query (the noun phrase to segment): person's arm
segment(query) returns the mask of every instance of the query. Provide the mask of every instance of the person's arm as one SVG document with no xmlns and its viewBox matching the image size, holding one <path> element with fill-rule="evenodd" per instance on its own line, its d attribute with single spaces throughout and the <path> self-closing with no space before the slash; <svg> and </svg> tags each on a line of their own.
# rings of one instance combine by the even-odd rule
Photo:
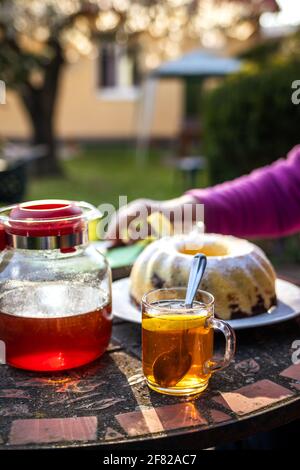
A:
<svg viewBox="0 0 300 470">
<path fill-rule="evenodd" d="M 244 237 L 275 237 L 287 235 L 300 231 L 300 145 L 293 148 L 286 159 L 281 159 L 270 165 L 254 171 L 250 174 L 208 189 L 197 189 L 186 192 L 199 202 L 204 204 L 205 210 L 205 226 L 207 232 L 211 232 L 234 235 Z"/>
<path fill-rule="evenodd" d="M 137 218 L 145 225 L 148 213 L 158 211 L 167 215 L 188 204 L 195 208 L 197 204 L 204 204 L 204 219 L 206 232 L 228 234 L 243 237 L 276 237 L 295 233 L 300 231 L 300 144 L 290 152 L 287 159 L 281 159 L 270 165 L 254 171 L 248 175 L 236 179 L 207 189 L 196 189 L 188 191 L 185 195 L 175 199 L 164 201 L 156 201 L 148 199 L 140 199 L 132 202 L 116 213 L 110 222 L 106 238 L 118 243 L 122 241 L 128 243 L 121 234 L 120 227 L 128 226 L 131 221 Z"/>
</svg>

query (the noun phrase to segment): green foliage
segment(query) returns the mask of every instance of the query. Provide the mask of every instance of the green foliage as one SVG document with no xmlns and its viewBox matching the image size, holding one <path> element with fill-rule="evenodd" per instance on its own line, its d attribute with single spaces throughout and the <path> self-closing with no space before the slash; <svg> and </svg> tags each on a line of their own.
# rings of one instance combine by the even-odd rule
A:
<svg viewBox="0 0 300 470">
<path fill-rule="evenodd" d="M 269 62 L 271 57 L 280 51 L 282 40 L 281 38 L 273 38 L 262 43 L 259 43 L 248 49 L 242 52 L 239 56 L 240 59 L 258 63 L 263 64 Z"/>
<path fill-rule="evenodd" d="M 206 96 L 203 101 L 203 120 L 205 145 L 206 153 L 209 158 L 212 182 L 221 182 L 249 172 L 254 168 L 268 164 L 280 157 L 284 156 L 294 145 L 299 143 L 300 106 L 294 105 L 291 98 L 293 92 L 292 83 L 300 78 L 300 30 L 287 37 L 272 39 L 256 45 L 242 53 L 239 57 L 247 61 L 242 72 L 225 80 L 221 85 Z"/>
<path fill-rule="evenodd" d="M 40 57 L 36 55 L 22 51 L 10 44 L 0 40 L 0 77 L 6 84 L 9 88 L 16 88 L 28 81 L 33 71 L 39 71 L 42 66 L 42 61 Z"/>
<path fill-rule="evenodd" d="M 33 74 L 40 73 L 48 64 L 52 57 L 54 51 L 50 48 L 50 41 L 54 35 L 49 29 L 49 41 L 38 41 L 35 37 L 35 32 L 40 28 L 46 28 L 37 16 L 35 18 L 33 1 L 23 2 L 19 0 L 0 0 L 0 79 L 5 81 L 7 87 L 15 88 L 17 89 L 31 82 Z M 52 13 L 54 18 L 54 12 L 49 11 L 44 17 L 48 19 L 48 23 L 51 23 L 49 15 Z"/>
<path fill-rule="evenodd" d="M 242 73 L 228 79 L 220 86 L 205 97 L 203 105 L 204 134 L 206 154 L 209 158 L 212 182 L 218 182 L 230 179 L 246 173 L 257 167 L 268 164 L 287 153 L 300 139 L 299 129 L 300 121 L 300 106 L 294 105 L 291 100 L 292 90 L 291 86 L 293 81 L 300 79 L 300 61 L 291 60 L 287 62 L 276 59 L 265 68 L 257 66 L 253 72 Z"/>
</svg>

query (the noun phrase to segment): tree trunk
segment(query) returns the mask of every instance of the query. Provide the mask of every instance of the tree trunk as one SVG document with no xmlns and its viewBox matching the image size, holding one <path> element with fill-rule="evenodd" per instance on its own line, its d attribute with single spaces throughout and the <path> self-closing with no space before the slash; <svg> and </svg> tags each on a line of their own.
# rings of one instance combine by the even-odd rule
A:
<svg viewBox="0 0 300 470">
<path fill-rule="evenodd" d="M 33 133 L 32 143 L 35 145 L 40 145 L 42 150 L 42 156 L 34 162 L 34 173 L 40 176 L 45 176 L 60 175 L 63 173 L 58 159 L 54 128 L 54 122 L 55 106 L 57 99 L 60 78 L 63 62 L 62 52 L 59 44 L 55 42 L 51 44 L 54 54 L 52 59 L 44 68 L 45 77 L 41 87 L 35 87 L 27 82 L 20 91 L 22 101 L 31 122 Z"/>
<path fill-rule="evenodd" d="M 41 155 L 34 162 L 33 169 L 34 167 L 34 173 L 38 176 L 45 176 L 58 175 L 62 173 L 62 169 L 59 163 L 57 152 L 57 148 L 55 139 L 53 121 L 53 112 L 50 112 L 45 105 L 47 98 L 43 89 L 40 95 L 33 98 L 34 105 L 31 109 L 30 115 L 33 131 L 32 143 L 36 146 L 41 146 Z"/>
</svg>

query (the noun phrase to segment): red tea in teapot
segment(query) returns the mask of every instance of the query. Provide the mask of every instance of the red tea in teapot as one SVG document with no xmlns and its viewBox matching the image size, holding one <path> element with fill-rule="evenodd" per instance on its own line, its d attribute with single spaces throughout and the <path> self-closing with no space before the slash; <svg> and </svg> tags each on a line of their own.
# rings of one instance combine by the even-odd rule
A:
<svg viewBox="0 0 300 470">
<path fill-rule="evenodd" d="M 99 289 L 77 283 L 53 282 L 47 282 L 33 287 L 29 284 L 4 292 L 0 298 L 0 339 L 5 342 L 7 363 L 18 368 L 41 371 L 57 371 L 76 367 L 89 362 L 102 355 L 108 344 L 111 334 L 112 321 L 111 316 L 111 305 L 109 295 Z"/>
</svg>

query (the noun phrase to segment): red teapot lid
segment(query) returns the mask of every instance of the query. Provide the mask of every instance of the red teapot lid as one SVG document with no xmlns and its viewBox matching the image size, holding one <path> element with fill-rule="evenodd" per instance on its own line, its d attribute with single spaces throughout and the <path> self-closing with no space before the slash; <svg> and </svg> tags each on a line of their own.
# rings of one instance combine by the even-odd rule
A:
<svg viewBox="0 0 300 470">
<path fill-rule="evenodd" d="M 4 222 L 0 223 L 0 251 L 7 245 L 27 249 L 61 249 L 61 251 L 66 251 L 88 241 L 88 225 L 86 213 L 96 209 L 92 206 L 86 203 L 80 203 L 64 200 L 42 200 L 30 202 L 22 203 L 7 209 L 6 216 Z"/>
<path fill-rule="evenodd" d="M 83 231 L 82 209 L 73 202 L 67 201 L 61 201 L 43 200 L 16 205 L 11 211 L 9 215 L 9 223 L 6 230 L 9 234 L 31 237 L 59 236 Z"/>
</svg>

